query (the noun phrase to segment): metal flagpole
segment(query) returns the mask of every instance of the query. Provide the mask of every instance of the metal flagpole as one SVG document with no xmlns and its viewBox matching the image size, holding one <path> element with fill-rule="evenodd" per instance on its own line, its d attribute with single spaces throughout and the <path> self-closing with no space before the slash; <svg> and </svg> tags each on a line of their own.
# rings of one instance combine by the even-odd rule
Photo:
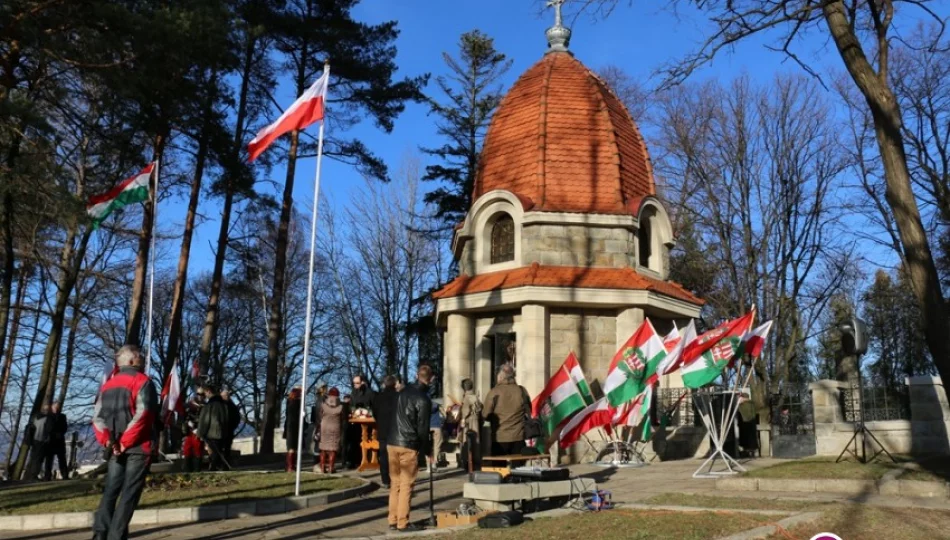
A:
<svg viewBox="0 0 950 540">
<path fill-rule="evenodd" d="M 320 123 L 318 142 L 318 148 L 314 186 L 314 192 L 312 216 L 307 296 L 304 337 L 303 368 L 301 387 L 300 419 L 298 426 L 297 456 L 295 486 L 295 496 L 300 496 L 300 487 L 301 469 L 304 429 L 305 409 L 307 390 L 307 378 L 309 351 L 313 282 L 315 255 L 315 243 L 318 215 L 319 193 L 324 138 L 325 118 Z M 323 76 L 328 78 L 329 68 L 329 63 L 325 63 Z"/>
<path fill-rule="evenodd" d="M 157 198 L 160 168 L 161 154 L 156 157 L 154 173 L 154 190 L 152 194 L 152 214 L 150 246 L 149 253 L 149 282 L 148 305 L 147 310 L 148 314 L 146 336 L 146 363 L 145 374 L 148 375 L 150 371 L 152 328 L 153 324 L 152 320 L 153 304 L 154 278 L 155 240 L 155 228 L 157 220 Z"/>
</svg>

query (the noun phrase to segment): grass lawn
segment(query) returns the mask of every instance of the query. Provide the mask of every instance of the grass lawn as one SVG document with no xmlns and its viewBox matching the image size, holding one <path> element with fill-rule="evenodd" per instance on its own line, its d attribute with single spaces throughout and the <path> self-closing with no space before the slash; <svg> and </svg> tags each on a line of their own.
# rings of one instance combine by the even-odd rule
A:
<svg viewBox="0 0 950 540">
<path fill-rule="evenodd" d="M 617 509 L 598 513 L 573 514 L 569 516 L 553 518 L 540 518 L 511 529 L 482 530 L 474 529 L 448 537 L 454 540 L 548 540 L 585 538 L 592 534 L 597 538 L 701 540 L 732 534 L 771 522 L 774 517 L 720 512 L 701 512 L 689 513 L 665 511 L 646 511 Z"/>
<path fill-rule="evenodd" d="M 293 496 L 295 476 L 289 473 L 236 473 L 160 474 L 149 476 L 138 508 L 159 508 L 192 507 L 250 500 Z M 102 480 L 71 480 L 39 483 L 0 490 L 0 515 L 15 515 L 45 513 L 92 511 L 98 506 L 102 488 Z M 350 478 L 330 478 L 304 473 L 301 478 L 301 494 L 312 494 L 358 486 L 360 481 Z"/>
<path fill-rule="evenodd" d="M 744 477 L 778 479 L 836 479 L 877 480 L 883 477 L 886 473 L 901 468 L 900 464 L 881 461 L 865 464 L 850 462 L 835 463 L 834 458 L 813 458 L 808 459 L 792 461 L 750 471 L 743 474 Z M 900 457 L 894 456 L 900 461 Z"/>
<path fill-rule="evenodd" d="M 811 511 L 820 511 L 832 504 L 820 501 L 807 501 L 772 499 L 758 497 L 754 498 L 738 497 L 725 497 L 679 493 L 667 493 L 654 496 L 641 502 L 645 504 L 656 505 L 696 507 L 725 509 L 766 510 L 774 510 L 794 512 Z"/>
<path fill-rule="evenodd" d="M 821 532 L 831 532 L 845 539 L 904 540 L 930 540 L 947 537 L 947 532 L 950 527 L 950 512 L 912 508 L 895 508 L 873 507 L 861 505 L 842 505 L 834 504 L 823 510 L 823 517 L 817 522 L 807 525 L 793 528 L 788 531 L 792 538 L 808 539 Z M 787 536 L 774 534 L 773 538 L 787 540 Z"/>
</svg>

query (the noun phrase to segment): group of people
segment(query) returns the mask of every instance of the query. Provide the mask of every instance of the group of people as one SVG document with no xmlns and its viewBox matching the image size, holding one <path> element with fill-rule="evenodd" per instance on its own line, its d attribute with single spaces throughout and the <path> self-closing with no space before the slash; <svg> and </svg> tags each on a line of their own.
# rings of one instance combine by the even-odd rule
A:
<svg viewBox="0 0 950 540">
<path fill-rule="evenodd" d="M 209 458 L 208 471 L 230 470 L 232 466 L 232 443 L 241 421 L 240 412 L 237 406 L 230 398 L 230 392 L 226 389 L 219 390 L 209 383 L 204 383 L 198 389 L 196 399 L 189 403 L 189 419 L 186 423 L 181 452 L 186 473 L 200 470 L 203 456 L 207 454 Z"/>
<path fill-rule="evenodd" d="M 27 476 L 31 480 L 36 478 L 42 468 L 43 472 L 43 480 L 50 481 L 53 476 L 53 464 L 54 458 L 58 460 L 61 479 L 69 479 L 69 465 L 66 452 L 66 438 L 68 427 L 68 421 L 66 415 L 61 412 L 61 403 L 56 402 L 51 405 L 43 405 L 40 413 L 32 423 L 32 457 Z"/>
</svg>

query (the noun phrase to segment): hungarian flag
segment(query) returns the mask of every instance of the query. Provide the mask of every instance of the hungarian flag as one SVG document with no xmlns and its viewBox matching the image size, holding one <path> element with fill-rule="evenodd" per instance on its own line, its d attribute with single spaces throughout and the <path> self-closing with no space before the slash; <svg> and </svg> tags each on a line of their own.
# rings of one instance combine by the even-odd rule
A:
<svg viewBox="0 0 950 540">
<path fill-rule="evenodd" d="M 604 393 L 611 406 L 618 407 L 632 400 L 644 390 L 648 379 L 656 373 L 656 368 L 667 355 L 663 342 L 657 334 L 651 322 L 647 318 L 638 329 L 613 357 L 604 385 Z"/>
<path fill-rule="evenodd" d="M 564 366 L 570 374 L 570 376 L 576 385 L 586 405 L 593 403 L 594 399 L 584 373 L 574 352 L 572 351 L 565 361 Z"/>
<path fill-rule="evenodd" d="M 683 353 L 687 346 L 693 342 L 696 338 L 695 322 L 691 320 L 681 334 L 677 331 L 677 337 L 672 340 L 665 338 L 664 345 L 669 353 L 666 356 L 660 363 L 656 371 L 657 375 L 664 375 L 672 373 L 679 369 L 682 365 Z"/>
<path fill-rule="evenodd" d="M 93 229 L 97 229 L 103 220 L 113 212 L 131 204 L 145 201 L 149 199 L 149 183 L 155 168 L 154 161 L 135 175 L 125 180 L 108 192 L 104 194 L 91 197 L 87 206 L 87 213 L 93 220 Z"/>
<path fill-rule="evenodd" d="M 162 404 L 162 417 L 165 424 L 167 425 L 172 414 L 176 412 L 180 414 L 184 414 L 184 405 L 182 399 L 181 384 L 178 372 L 178 362 L 176 359 L 166 380 L 160 396 L 160 400 Z"/>
<path fill-rule="evenodd" d="M 609 429 L 614 413 L 606 397 L 605 397 L 586 407 L 572 418 L 562 429 L 559 438 L 559 443 L 562 448 L 566 448 L 574 444 L 583 435 L 590 431 L 599 427 L 605 427 Z"/>
<path fill-rule="evenodd" d="M 729 335 L 704 352 L 700 358 L 685 366 L 681 369 L 684 386 L 690 388 L 699 388 L 714 381 L 738 354 L 741 354 L 742 342 L 741 336 Z"/>
<path fill-rule="evenodd" d="M 544 433 L 544 438 L 552 436 L 560 425 L 572 415 L 587 405 L 573 380 L 566 361 L 550 379 L 542 392 L 536 396 L 532 403 L 532 415 L 540 419 Z M 569 359 L 574 355 L 569 355 Z"/>
<path fill-rule="evenodd" d="M 291 131 L 303 129 L 312 124 L 324 120 L 325 105 L 329 76 L 329 68 L 326 67 L 322 76 L 307 90 L 273 123 L 263 128 L 249 144 L 249 162 L 253 162 L 262 153 L 279 137 Z"/>
<path fill-rule="evenodd" d="M 771 328 L 773 322 L 771 320 L 746 333 L 743 337 L 743 353 L 752 357 L 756 357 L 760 356 L 766 340 Z"/>
<path fill-rule="evenodd" d="M 652 426 L 648 417 L 650 409 L 652 405 L 653 393 L 653 385 L 648 385 L 645 390 L 634 399 L 634 400 L 615 412 L 613 423 L 621 426 L 636 427 L 643 423 L 643 429 L 641 437 L 641 441 L 647 441 L 652 435 Z"/>
<path fill-rule="evenodd" d="M 750 329 L 753 322 L 755 312 L 754 308 L 749 313 L 740 318 L 725 323 L 714 329 L 704 333 L 686 346 L 682 354 L 681 365 L 690 365 L 726 337 L 732 336 L 740 338 Z"/>
</svg>

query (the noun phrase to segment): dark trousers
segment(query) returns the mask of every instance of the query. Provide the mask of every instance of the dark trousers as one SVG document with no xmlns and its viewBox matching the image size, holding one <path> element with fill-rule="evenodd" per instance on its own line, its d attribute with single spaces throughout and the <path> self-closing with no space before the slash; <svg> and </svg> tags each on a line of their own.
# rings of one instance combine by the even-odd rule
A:
<svg viewBox="0 0 950 540">
<path fill-rule="evenodd" d="M 49 442 L 33 441 L 31 450 L 25 479 L 29 481 L 34 481 L 40 473 L 45 461 L 49 446 Z"/>
<path fill-rule="evenodd" d="M 380 469 L 381 480 L 383 485 L 390 485 L 390 472 L 388 455 L 387 444 L 383 441 L 379 441 L 379 449 L 378 458 Z"/>
<path fill-rule="evenodd" d="M 523 441 L 505 442 L 499 442 L 497 441 L 493 442 L 493 455 L 497 456 L 510 455 L 520 455 L 522 450 L 526 447 L 525 442 Z"/>
<path fill-rule="evenodd" d="M 229 470 L 230 468 L 224 456 L 222 441 L 219 439 L 210 439 L 206 441 L 210 450 L 209 467 L 208 471 L 222 471 Z"/>
<path fill-rule="evenodd" d="M 57 458 L 61 475 L 64 480 L 69 478 L 68 464 L 66 456 L 66 446 L 64 441 L 48 443 L 45 447 L 45 465 L 44 480 L 48 481 L 52 479 L 52 467 L 54 458 Z"/>
<path fill-rule="evenodd" d="M 150 459 L 146 454 L 124 454 L 110 459 L 107 470 L 102 498 L 98 510 L 96 511 L 93 529 L 95 540 L 126 540 L 128 536 L 128 526 L 141 495 L 144 485 Z"/>
<path fill-rule="evenodd" d="M 362 428 L 360 424 L 347 423 L 346 426 L 346 434 L 343 441 L 343 456 L 346 468 L 354 468 L 359 466 L 362 460 L 362 451 L 361 447 L 362 437 Z"/>
</svg>

